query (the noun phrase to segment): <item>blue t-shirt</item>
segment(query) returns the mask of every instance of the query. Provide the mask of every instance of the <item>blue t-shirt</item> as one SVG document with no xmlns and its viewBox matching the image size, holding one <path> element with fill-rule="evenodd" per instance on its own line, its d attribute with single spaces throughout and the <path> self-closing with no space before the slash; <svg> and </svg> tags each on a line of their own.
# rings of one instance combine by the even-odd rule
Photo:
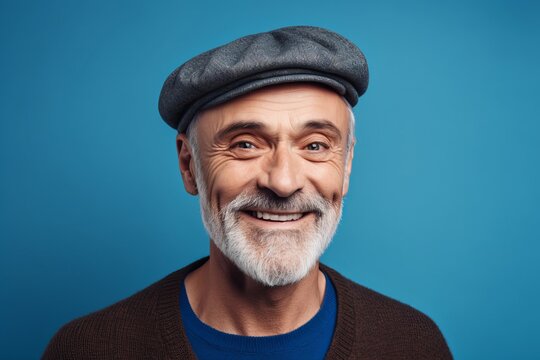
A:
<svg viewBox="0 0 540 360">
<path fill-rule="evenodd" d="M 277 335 L 253 337 L 230 334 L 219 331 L 203 323 L 196 315 L 191 308 L 183 281 L 181 286 L 180 307 L 184 328 L 193 350 L 198 358 L 202 360 L 211 359 L 277 359 L 282 360 L 295 359 L 324 359 L 331 342 L 335 326 L 337 311 L 336 293 L 334 287 L 325 273 L 326 283 L 325 295 L 319 311 L 305 324 L 289 333 Z"/>
</svg>

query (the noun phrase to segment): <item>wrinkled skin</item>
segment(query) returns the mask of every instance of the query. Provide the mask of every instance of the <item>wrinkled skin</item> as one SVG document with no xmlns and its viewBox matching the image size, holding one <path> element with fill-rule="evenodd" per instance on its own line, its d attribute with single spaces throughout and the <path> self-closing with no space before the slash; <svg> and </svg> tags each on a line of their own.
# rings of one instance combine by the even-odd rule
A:
<svg viewBox="0 0 540 360">
<path fill-rule="evenodd" d="M 198 191 L 195 173 L 199 168 L 206 187 L 206 193 L 211 208 L 217 213 L 243 191 L 266 191 L 284 199 L 296 194 L 318 194 L 338 208 L 348 189 L 353 153 L 353 146 L 346 155 L 349 113 L 343 99 L 333 91 L 314 84 L 294 83 L 263 88 L 204 111 L 196 125 L 200 167 L 195 166 L 189 141 L 185 134 L 178 134 L 177 141 L 180 167 L 186 191 L 195 195 Z M 186 279 L 186 287 L 191 304 L 201 320 L 225 332 L 248 335 L 267 335 L 289 331 L 303 324 L 315 314 L 322 300 L 325 284 L 324 277 L 316 266 L 300 281 L 292 285 L 269 288 L 255 282 L 237 269 L 212 242 L 210 260 Z M 239 226 L 248 232 L 254 229 L 307 231 L 318 219 L 314 213 L 304 213 L 301 219 L 290 221 L 269 221 L 255 218 L 247 211 L 239 214 Z M 265 209 L 275 214 L 281 212 Z"/>
</svg>

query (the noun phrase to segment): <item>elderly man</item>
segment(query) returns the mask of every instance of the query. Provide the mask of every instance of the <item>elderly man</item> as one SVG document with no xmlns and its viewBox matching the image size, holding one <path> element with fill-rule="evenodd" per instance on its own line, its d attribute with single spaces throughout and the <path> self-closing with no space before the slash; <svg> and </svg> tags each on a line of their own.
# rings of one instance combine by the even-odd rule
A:
<svg viewBox="0 0 540 360">
<path fill-rule="evenodd" d="M 185 267 L 121 302 L 65 325 L 52 340 L 44 355 L 45 359 L 277 359 L 451 359 L 451 354 L 437 326 L 426 316 L 410 307 L 356 284 L 318 261 L 332 238 L 341 216 L 343 198 L 348 190 L 354 146 L 354 116 L 351 109 L 367 88 L 368 74 L 365 58 L 356 46 L 338 34 L 316 27 L 298 26 L 247 36 L 193 58 L 172 73 L 163 86 L 159 104 L 161 114 L 167 123 L 178 130 L 177 145 L 180 170 L 186 192 L 199 196 L 203 221 L 210 236 L 210 256 Z"/>
</svg>

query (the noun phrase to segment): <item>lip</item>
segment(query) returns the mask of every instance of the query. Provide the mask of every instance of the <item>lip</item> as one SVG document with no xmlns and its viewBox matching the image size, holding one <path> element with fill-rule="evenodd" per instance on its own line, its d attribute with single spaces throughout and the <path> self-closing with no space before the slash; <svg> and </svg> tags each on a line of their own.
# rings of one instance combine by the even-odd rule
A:
<svg viewBox="0 0 540 360">
<path fill-rule="evenodd" d="M 315 212 L 290 212 L 261 210 L 247 209 L 239 211 L 242 218 L 246 220 L 255 224 L 260 227 L 277 228 L 297 228 L 304 225 L 307 222 L 312 221 L 315 216 Z M 258 211 L 265 212 L 278 215 L 287 215 L 294 214 L 303 213 L 303 216 L 296 220 L 280 221 L 275 221 L 260 219 L 250 214 L 250 213 L 254 211 Z"/>
<path fill-rule="evenodd" d="M 243 209 L 240 211 L 247 212 L 263 212 L 278 215 L 288 215 L 302 213 L 302 214 L 306 214 L 309 212 L 303 211 L 286 211 L 274 210 L 255 208 L 245 208 L 247 209 Z"/>
</svg>

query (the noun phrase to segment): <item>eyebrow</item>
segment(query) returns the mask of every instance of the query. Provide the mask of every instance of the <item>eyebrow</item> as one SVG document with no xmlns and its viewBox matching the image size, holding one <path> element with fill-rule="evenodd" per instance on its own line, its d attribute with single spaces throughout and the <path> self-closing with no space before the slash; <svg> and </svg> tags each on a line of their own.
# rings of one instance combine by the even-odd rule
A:
<svg viewBox="0 0 540 360">
<path fill-rule="evenodd" d="M 232 133 L 236 132 L 240 130 L 262 130 L 268 127 L 262 122 L 251 120 L 247 121 L 238 121 L 231 124 L 222 129 L 216 134 L 215 139 L 222 139 L 228 135 Z M 342 138 L 341 132 L 331 121 L 324 119 L 317 119 L 315 120 L 310 120 L 303 124 L 302 128 L 305 130 L 325 130 L 330 132 L 336 137 L 339 142 Z"/>
<path fill-rule="evenodd" d="M 319 130 L 325 130 L 329 131 L 334 134 L 338 141 L 341 141 L 342 137 L 341 132 L 331 121 L 324 119 L 319 119 L 317 120 L 311 120 L 305 123 L 303 126 L 304 129 Z"/>
<path fill-rule="evenodd" d="M 256 121 L 238 121 L 233 123 L 222 129 L 216 134 L 215 139 L 222 139 L 228 135 L 237 131 L 242 130 L 260 130 L 266 128 L 266 126 L 264 123 Z"/>
</svg>

